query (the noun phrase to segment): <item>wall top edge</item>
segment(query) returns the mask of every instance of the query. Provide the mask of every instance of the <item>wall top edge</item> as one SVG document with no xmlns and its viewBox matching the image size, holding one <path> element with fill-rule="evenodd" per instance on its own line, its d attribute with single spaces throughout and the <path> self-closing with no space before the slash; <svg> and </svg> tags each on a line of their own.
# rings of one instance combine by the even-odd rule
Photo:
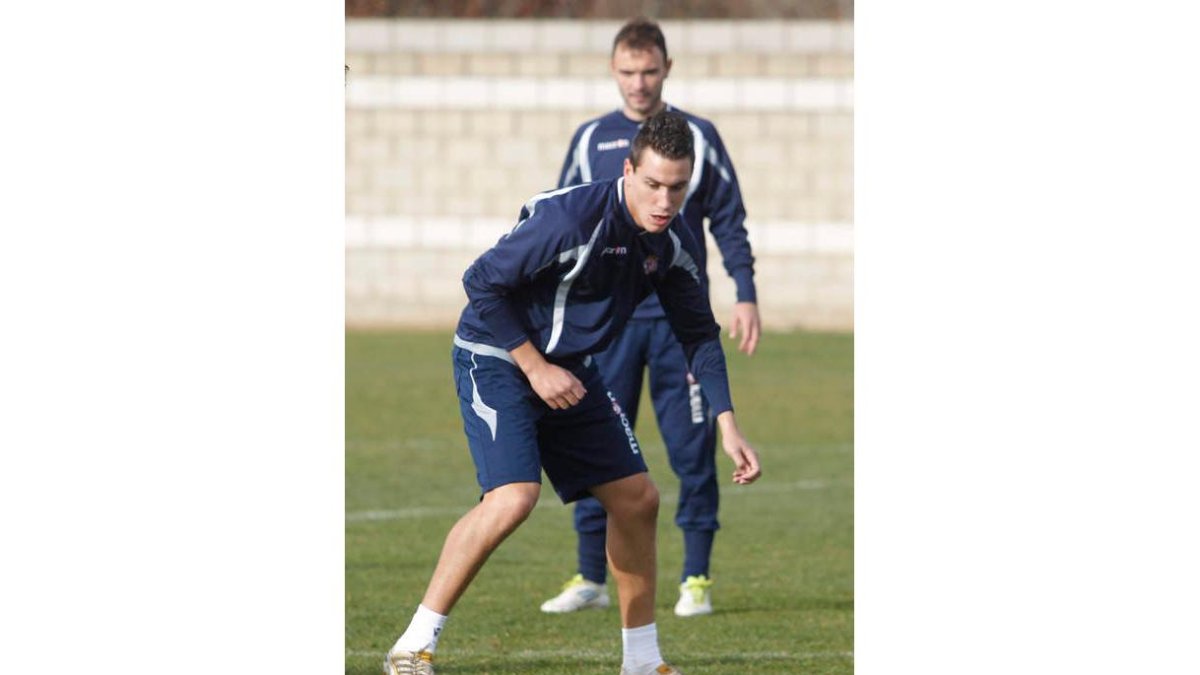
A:
<svg viewBox="0 0 1200 675">
<path fill-rule="evenodd" d="M 429 19 L 372 19 L 346 19 L 346 50 L 352 52 L 415 51 L 483 53 L 499 51 L 536 52 L 609 53 L 613 37 L 622 23 L 609 21 L 531 19 L 461 20 Z M 696 20 L 660 21 L 670 53 L 723 53 L 732 51 L 794 53 L 835 52 L 849 53 L 853 51 L 853 22 L 844 20 Z"/>
</svg>

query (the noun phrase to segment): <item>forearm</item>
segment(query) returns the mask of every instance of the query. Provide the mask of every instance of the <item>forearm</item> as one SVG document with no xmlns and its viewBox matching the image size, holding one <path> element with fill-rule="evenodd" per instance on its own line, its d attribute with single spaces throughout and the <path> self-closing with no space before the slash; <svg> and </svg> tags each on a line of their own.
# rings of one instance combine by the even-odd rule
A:
<svg viewBox="0 0 1200 675">
<path fill-rule="evenodd" d="M 733 411 L 730 410 L 717 415 L 717 423 L 721 431 L 721 444 L 726 454 L 733 460 L 735 467 L 733 478 L 734 482 L 740 484 L 748 484 L 756 480 L 761 474 L 761 469 L 756 451 L 748 444 L 738 428 Z"/>
<path fill-rule="evenodd" d="M 527 340 L 509 351 L 517 365 L 527 377 L 544 367 L 547 363 L 543 355 L 536 349 L 531 341 Z"/>
<path fill-rule="evenodd" d="M 555 409 L 565 409 L 577 404 L 586 395 L 586 390 L 580 381 L 569 371 L 548 362 L 529 340 L 508 351 L 525 375 L 532 389 L 546 404 Z"/>
<path fill-rule="evenodd" d="M 506 296 L 479 292 L 475 289 L 468 287 L 468 299 L 495 339 L 495 345 L 503 349 L 513 350 L 513 345 L 518 345 L 529 340 L 526 330 L 517 312 Z"/>
<path fill-rule="evenodd" d="M 754 257 L 743 222 L 745 213 L 740 207 L 732 210 L 728 208 L 718 209 L 716 213 L 710 214 L 710 231 L 721 255 L 723 265 L 730 278 L 735 282 L 736 298 L 738 302 L 756 302 L 757 298 L 754 280 Z"/>
<path fill-rule="evenodd" d="M 504 271 L 496 269 L 487 263 L 488 253 L 484 254 L 464 274 L 462 283 L 469 302 L 491 333 L 497 347 L 509 350 L 529 339 L 519 314 L 510 299 L 509 294 L 515 283 L 513 273 L 506 276 Z"/>
<path fill-rule="evenodd" d="M 730 277 L 734 280 L 735 284 L 736 301 L 740 302 L 757 303 L 757 297 L 753 267 L 748 265 L 729 271 Z"/>
<path fill-rule="evenodd" d="M 716 420 L 719 428 L 723 436 L 735 435 L 740 437 L 740 431 L 737 425 L 735 416 L 733 410 L 727 410 L 717 415 Z"/>
<path fill-rule="evenodd" d="M 737 302 L 756 302 L 757 298 L 754 280 L 754 257 L 742 220 L 744 213 L 739 211 L 735 214 L 719 213 L 711 215 L 710 231 L 721 255 L 723 265 L 728 275 L 735 283 Z"/>
<path fill-rule="evenodd" d="M 718 336 L 694 346 L 684 345 L 689 364 L 689 370 L 700 384 L 711 408 L 718 416 L 727 411 L 732 411 L 733 407 L 725 358 Z"/>
</svg>

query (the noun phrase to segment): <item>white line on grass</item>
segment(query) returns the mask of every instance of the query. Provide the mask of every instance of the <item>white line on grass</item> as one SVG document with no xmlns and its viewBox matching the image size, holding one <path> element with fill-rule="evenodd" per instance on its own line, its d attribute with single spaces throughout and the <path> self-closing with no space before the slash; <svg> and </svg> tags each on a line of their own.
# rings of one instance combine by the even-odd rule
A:
<svg viewBox="0 0 1200 675">
<path fill-rule="evenodd" d="M 355 522 L 425 518 L 452 515 L 461 515 L 470 508 L 465 506 L 454 506 L 452 507 L 414 507 L 391 510 L 372 510 L 350 513 L 346 514 L 346 522 Z"/>
<path fill-rule="evenodd" d="M 461 515 L 469 509 L 469 505 L 443 507 L 421 506 L 389 510 L 371 510 L 347 513 L 345 522 L 387 521 L 385 520 L 414 519 Z M 739 486 L 726 488 L 721 491 L 721 497 L 747 496 L 827 489 L 835 485 L 850 484 L 850 480 L 829 481 L 817 479 L 804 479 L 798 481 L 782 483 L 764 483 L 751 486 Z M 539 500 L 536 508 L 562 507 L 561 503 L 553 498 Z M 678 497 L 677 493 L 662 492 L 660 498 L 661 503 L 673 503 Z"/>
<path fill-rule="evenodd" d="M 533 660 L 545 658 L 570 658 L 596 660 L 600 661 L 617 658 L 614 652 L 589 649 L 518 650 L 500 654 L 494 650 L 466 650 L 450 649 L 447 658 L 472 658 L 489 657 L 508 660 Z M 797 652 L 775 651 L 751 652 L 723 652 L 688 652 L 688 659 L 703 660 L 708 659 L 746 661 L 838 659 L 853 659 L 853 652 Z M 385 651 L 373 650 L 347 649 L 347 657 L 377 657 L 382 659 Z"/>
</svg>

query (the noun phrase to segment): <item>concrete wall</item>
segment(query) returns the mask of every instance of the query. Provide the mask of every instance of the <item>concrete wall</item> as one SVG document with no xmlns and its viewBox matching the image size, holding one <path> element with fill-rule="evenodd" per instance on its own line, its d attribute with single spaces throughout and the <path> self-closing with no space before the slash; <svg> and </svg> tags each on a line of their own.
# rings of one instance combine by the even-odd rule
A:
<svg viewBox="0 0 1200 675">
<path fill-rule="evenodd" d="M 607 70 L 611 41 L 621 21 L 499 20 L 495 21 L 347 19 L 346 48 L 350 72 L 346 92 L 346 306 L 349 325 L 450 326 L 466 301 L 459 278 L 473 259 L 511 228 L 524 199 L 554 186 L 573 130 L 583 121 L 620 106 L 621 100 Z M 664 21 L 662 25 L 675 66 L 663 92 L 668 102 L 714 121 L 734 162 L 747 207 L 747 226 L 754 251 L 761 313 L 768 328 L 853 329 L 853 34 L 850 22 L 796 21 Z M 714 309 L 724 325 L 735 294 L 710 241 Z"/>
</svg>

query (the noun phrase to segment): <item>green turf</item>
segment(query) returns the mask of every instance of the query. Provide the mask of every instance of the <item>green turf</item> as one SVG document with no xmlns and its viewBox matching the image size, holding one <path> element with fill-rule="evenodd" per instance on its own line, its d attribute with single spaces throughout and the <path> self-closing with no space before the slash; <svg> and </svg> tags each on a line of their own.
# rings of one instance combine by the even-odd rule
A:
<svg viewBox="0 0 1200 675">
<path fill-rule="evenodd" d="M 758 353 L 750 360 L 726 347 L 739 425 L 761 456 L 765 475 L 753 486 L 735 486 L 727 479 L 732 465 L 718 450 L 722 484 L 721 522 L 712 561 L 714 615 L 683 620 L 672 615 L 682 554 L 681 538 L 672 521 L 677 488 L 644 393 L 637 434 L 664 499 L 659 522 L 658 627 L 664 655 L 689 675 L 741 672 L 770 673 L 853 673 L 853 336 L 773 332 L 763 337 Z M 449 331 L 433 333 L 350 332 L 346 341 L 346 673 L 377 675 L 383 655 L 406 625 L 422 594 L 447 529 L 477 501 L 478 491 L 464 439 L 451 375 Z M 560 504 L 547 484 L 540 504 L 528 521 L 494 554 L 453 613 L 438 647 L 438 674 L 472 673 L 617 674 L 622 656 L 616 608 L 558 616 L 542 615 L 537 606 L 574 572 L 575 548 L 569 508 Z"/>
</svg>

